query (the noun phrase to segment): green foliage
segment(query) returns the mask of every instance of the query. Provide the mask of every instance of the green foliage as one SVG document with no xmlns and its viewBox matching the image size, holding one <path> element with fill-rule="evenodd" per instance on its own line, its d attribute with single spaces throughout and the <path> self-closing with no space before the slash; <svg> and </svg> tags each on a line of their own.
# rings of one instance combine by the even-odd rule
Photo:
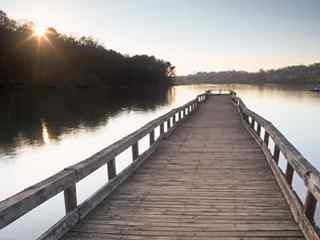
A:
<svg viewBox="0 0 320 240">
<path fill-rule="evenodd" d="M 0 47 L 1 51 L 0 60 L 0 87 L 34 86 L 49 87 L 59 87 L 74 86 L 86 88 L 91 87 L 122 88 L 156 87 L 169 86 L 172 82 L 174 75 L 174 69 L 169 62 L 157 59 L 155 57 L 145 55 L 129 57 L 112 50 L 108 50 L 91 37 L 82 37 L 78 39 L 68 35 L 62 34 L 52 27 L 48 28 L 46 36 L 41 38 L 35 35 L 33 29 L 33 23 L 29 23 L 19 24 L 15 21 L 7 17 L 6 12 L 0 11 Z"/>
</svg>

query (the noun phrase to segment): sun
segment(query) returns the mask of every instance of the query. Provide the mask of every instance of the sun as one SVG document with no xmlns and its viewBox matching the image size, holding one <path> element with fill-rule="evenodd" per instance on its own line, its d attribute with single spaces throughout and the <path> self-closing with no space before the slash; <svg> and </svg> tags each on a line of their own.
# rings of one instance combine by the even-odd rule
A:
<svg viewBox="0 0 320 240">
<path fill-rule="evenodd" d="M 33 28 L 34 34 L 39 38 L 45 37 L 47 32 L 47 28 L 43 26 L 39 25 L 35 25 Z"/>
</svg>

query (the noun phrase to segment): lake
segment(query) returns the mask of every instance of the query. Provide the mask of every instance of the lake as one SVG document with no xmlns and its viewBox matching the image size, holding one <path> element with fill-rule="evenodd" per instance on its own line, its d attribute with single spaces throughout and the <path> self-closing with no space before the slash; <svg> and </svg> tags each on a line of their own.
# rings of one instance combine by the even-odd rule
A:
<svg viewBox="0 0 320 240">
<path fill-rule="evenodd" d="M 26 91 L 22 90 L 0 96 L 0 201 L 50 176 L 68 166 L 76 163 L 86 158 L 110 144 L 139 128 L 149 121 L 185 103 L 206 90 L 233 89 L 244 101 L 247 106 L 273 123 L 297 148 L 316 167 L 320 170 L 320 152 L 318 148 L 320 144 L 320 94 L 309 92 L 307 87 L 299 86 L 257 85 L 197 85 L 175 86 L 166 91 L 152 92 L 145 94 L 138 94 L 134 97 L 130 97 L 125 93 L 108 94 L 101 90 L 75 90 L 71 91 L 43 90 Z M 0 231 L 0 239 L 33 239 L 64 215 L 64 205 L 63 194 L 59 194 L 53 198 L 4 229 Z M 80 181 L 77 185 L 78 199 L 80 203 L 91 194 L 104 184 L 107 178 L 105 167 L 94 172 L 84 181 Z M 304 198 L 305 190 L 302 186 L 302 182 L 295 175 L 294 184 L 300 197 Z M 116 157 L 121 160 L 117 169 L 122 169 L 129 163 L 127 159 L 128 153 L 124 153 Z M 320 210 L 316 210 L 317 223 L 320 219 Z M 280 166 L 284 169 L 284 161 L 280 161 Z"/>
</svg>

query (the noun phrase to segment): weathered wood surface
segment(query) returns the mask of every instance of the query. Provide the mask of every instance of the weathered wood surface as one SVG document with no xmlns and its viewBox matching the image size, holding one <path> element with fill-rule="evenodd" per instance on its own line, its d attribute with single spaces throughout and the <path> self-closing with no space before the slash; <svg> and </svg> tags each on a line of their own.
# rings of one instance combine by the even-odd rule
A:
<svg viewBox="0 0 320 240">
<path fill-rule="evenodd" d="M 320 187 L 320 172 L 310 164 L 302 155 L 281 133 L 273 124 L 269 122 L 262 117 L 248 109 L 239 97 L 238 99 L 234 93 L 233 96 L 233 101 L 237 106 L 243 118 L 244 125 L 260 147 L 264 154 L 275 178 L 287 202 L 295 220 L 308 240 L 320 240 L 318 230 L 315 226 L 315 219 L 314 219 L 317 203 L 320 199 L 319 191 Z M 303 180 L 307 191 L 305 200 L 299 198 L 295 191 L 294 187 L 292 184 L 294 173 Z M 285 172 L 282 171 L 279 166 L 279 162 L 280 152 L 284 156 L 287 166 Z M 261 127 L 265 129 L 264 137 L 261 136 Z M 274 146 L 270 148 L 269 143 L 271 137 Z"/>
<path fill-rule="evenodd" d="M 265 129 L 267 134 L 263 137 L 267 146 L 270 136 L 281 152 L 283 154 L 294 170 L 303 180 L 308 189 L 319 202 L 320 198 L 320 172 L 306 159 L 304 157 L 286 138 L 273 124 L 247 108 L 241 99 L 236 97 L 233 99 L 237 102 L 246 119 L 249 116 L 253 118 L 257 123 Z"/>
<path fill-rule="evenodd" d="M 92 208 L 99 204 L 95 199 L 91 198 L 86 200 L 87 203 L 85 207 L 77 204 L 75 184 L 97 169 L 106 165 L 108 166 L 108 176 L 109 180 L 116 177 L 115 161 L 115 157 L 129 147 L 132 147 L 132 151 L 133 161 L 143 161 L 154 151 L 161 140 L 172 133 L 180 121 L 182 122 L 185 119 L 176 119 L 175 124 L 170 124 L 169 128 L 158 137 L 156 141 L 152 140 L 152 135 L 154 135 L 154 129 L 159 125 L 163 126 L 164 122 L 173 122 L 174 117 L 177 113 L 188 110 L 188 116 L 197 109 L 200 103 L 205 101 L 207 94 L 201 94 L 194 99 L 182 106 L 172 110 L 166 114 L 159 117 L 148 123 L 139 129 L 114 143 L 90 157 L 72 166 L 68 167 L 54 175 L 0 202 L 0 230 L 33 209 L 62 191 L 64 191 L 66 214 L 62 221 L 72 220 L 72 224 L 75 224 L 75 216 L 79 216 L 78 209 L 80 212 L 80 217 L 82 217 L 81 213 L 83 208 L 87 209 L 88 204 Z M 101 191 L 95 194 L 101 197 L 107 193 L 108 194 L 130 175 L 123 174 L 114 181 L 108 182 Z M 147 134 L 150 134 L 150 142 L 154 144 L 143 154 L 139 156 L 138 141 Z M 61 233 L 58 229 L 60 225 L 65 230 L 72 225 L 59 221 L 51 230 Z M 136 164 L 131 164 L 124 173 L 131 174 L 136 167 L 141 163 Z M 51 235 L 50 231 L 40 236 L 40 239 L 47 239 L 46 235 Z M 73 209 L 77 210 L 74 213 Z M 51 239 L 58 239 L 58 237 Z"/>
<path fill-rule="evenodd" d="M 66 240 L 83 239 L 157 239 L 165 240 L 178 239 L 304 239 L 302 232 L 293 219 L 288 206 L 272 173 L 261 149 L 243 125 L 230 96 L 211 96 L 206 103 L 202 104 L 197 112 L 176 128 L 175 133 L 161 142 L 155 152 L 137 169 L 135 173 L 96 208 L 85 217 L 62 238 Z"/>
</svg>

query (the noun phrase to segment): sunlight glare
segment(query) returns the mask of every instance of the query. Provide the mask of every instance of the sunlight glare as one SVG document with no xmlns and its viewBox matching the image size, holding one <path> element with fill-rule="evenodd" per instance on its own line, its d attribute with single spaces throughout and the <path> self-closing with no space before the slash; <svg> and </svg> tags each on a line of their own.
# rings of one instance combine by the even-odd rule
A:
<svg viewBox="0 0 320 240">
<path fill-rule="evenodd" d="M 47 32 L 47 28 L 43 26 L 39 25 L 35 25 L 33 28 L 34 34 L 38 37 L 40 38 L 45 36 Z"/>
</svg>

